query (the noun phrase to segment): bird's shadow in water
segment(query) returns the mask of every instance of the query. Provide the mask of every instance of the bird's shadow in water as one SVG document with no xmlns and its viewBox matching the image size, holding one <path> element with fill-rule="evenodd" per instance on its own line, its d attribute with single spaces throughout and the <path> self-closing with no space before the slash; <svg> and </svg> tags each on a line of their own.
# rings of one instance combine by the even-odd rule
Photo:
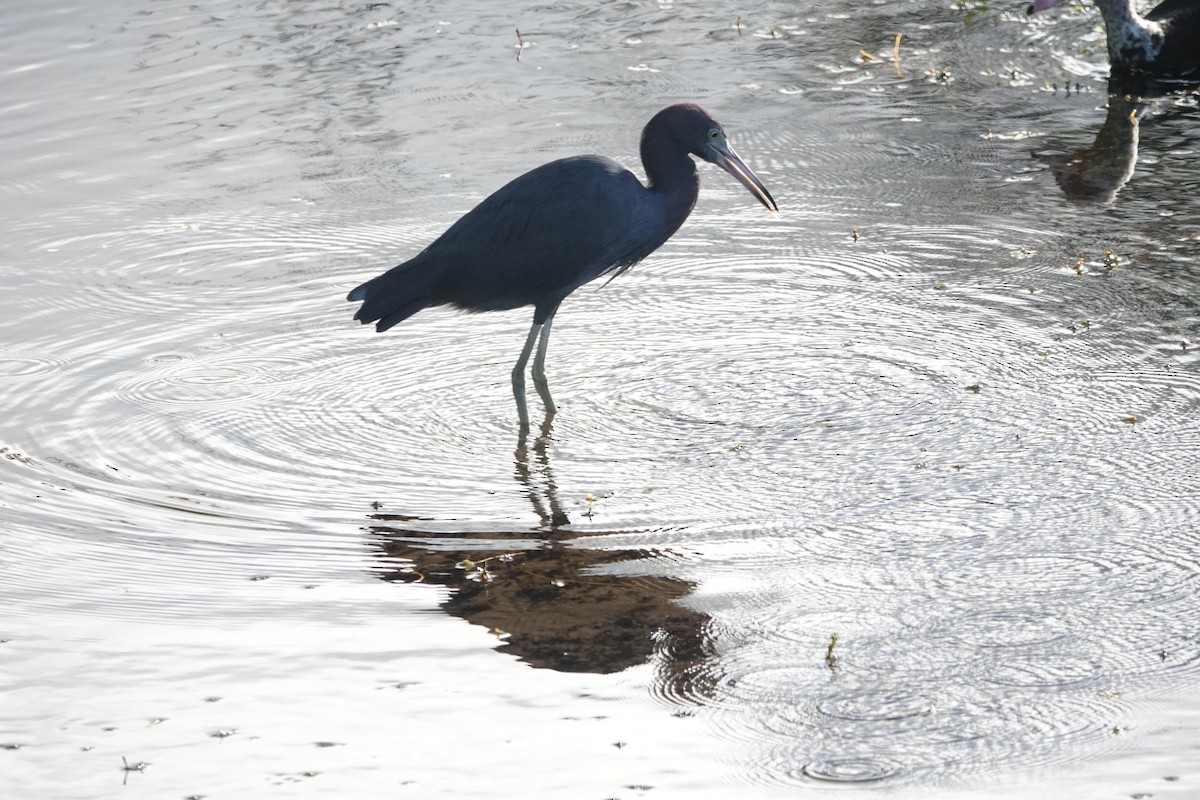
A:
<svg viewBox="0 0 1200 800">
<path fill-rule="evenodd" d="M 574 528 L 562 505 L 552 469 L 553 432 L 547 419 L 535 436 L 523 430 L 514 451 L 514 477 L 529 500 L 540 523 L 534 528 L 493 528 L 376 511 L 370 514 L 367 529 L 375 555 L 383 568 L 372 571 L 385 581 L 430 584 L 451 589 L 439 606 L 450 615 L 487 628 L 501 641 L 497 648 L 533 666 L 567 672 L 612 673 L 654 660 L 664 692 L 676 697 L 708 694 L 697 675 L 709 649 L 706 633 L 709 617 L 680 603 L 695 588 L 693 582 L 663 574 L 664 568 L 680 562 L 656 550 L 615 545 L 612 538 L 639 532 L 635 530 L 602 528 L 590 517 L 585 525 Z M 604 546 L 588 547 L 589 538 L 605 536 Z"/>
<path fill-rule="evenodd" d="M 1071 201 L 1103 205 L 1111 204 L 1133 176 L 1137 164 L 1141 133 L 1140 124 L 1154 101 L 1181 90 L 1194 90 L 1200 85 L 1195 83 L 1155 84 L 1150 87 L 1143 86 L 1140 91 L 1129 91 L 1126 84 L 1110 80 L 1105 120 L 1089 147 L 1078 149 L 1041 148 L 1033 152 L 1034 158 L 1049 167 L 1065 196 Z M 1154 117 L 1160 123 L 1175 112 L 1169 108 Z"/>
</svg>

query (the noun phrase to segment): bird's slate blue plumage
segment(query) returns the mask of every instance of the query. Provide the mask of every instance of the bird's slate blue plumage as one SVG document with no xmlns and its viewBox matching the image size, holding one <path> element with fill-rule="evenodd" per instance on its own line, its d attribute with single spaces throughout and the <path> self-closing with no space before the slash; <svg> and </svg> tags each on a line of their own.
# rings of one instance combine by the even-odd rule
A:
<svg viewBox="0 0 1200 800">
<path fill-rule="evenodd" d="M 578 287 L 608 273 L 618 274 L 657 250 L 682 224 L 693 209 L 700 188 L 693 156 L 721 165 L 770 209 L 776 206 L 769 193 L 728 144 L 722 127 L 700 106 L 684 104 L 664 108 L 644 127 L 640 153 L 649 183 L 644 187 L 634 175 L 615 161 L 599 156 L 578 156 L 551 162 L 516 178 L 476 206 L 416 256 L 352 290 L 347 299 L 362 303 L 354 318 L 384 331 L 428 306 L 448 305 L 474 313 L 534 306 L 533 326 L 513 374 L 514 391 L 522 424 L 527 425 L 522 373 L 536 339 L 541 339 L 533 370 L 534 381 L 550 415 L 554 413 L 543 366 L 551 321 L 561 301 Z"/>
<path fill-rule="evenodd" d="M 426 306 L 448 304 L 469 311 L 495 311 L 535 305 L 535 319 L 542 323 L 563 298 L 580 286 L 612 270 L 627 268 L 647 256 L 671 235 L 687 215 L 683 214 L 675 224 L 665 216 L 644 213 L 657 199 L 644 197 L 646 191 L 635 176 L 615 161 L 597 156 L 579 156 L 548 163 L 515 179 L 467 213 L 416 257 L 355 289 L 348 299 L 365 301 L 355 318 L 369 321 L 378 320 L 377 330 L 384 331 Z"/>
</svg>

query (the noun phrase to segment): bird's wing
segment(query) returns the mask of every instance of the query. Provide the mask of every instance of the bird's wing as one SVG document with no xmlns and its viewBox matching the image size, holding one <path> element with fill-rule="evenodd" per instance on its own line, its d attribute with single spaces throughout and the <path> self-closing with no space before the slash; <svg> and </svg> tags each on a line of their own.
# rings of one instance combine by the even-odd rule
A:
<svg viewBox="0 0 1200 800">
<path fill-rule="evenodd" d="M 434 283 L 435 292 L 453 304 L 476 310 L 504 309 L 537 303 L 556 293 L 564 294 L 636 255 L 644 188 L 632 174 L 611 160 L 596 157 L 576 157 L 546 164 L 508 183 L 459 220 L 418 257 L 439 273 Z"/>
<path fill-rule="evenodd" d="M 1200 42 L 1200 0 L 1166 0 L 1147 15 L 1147 19 L 1161 23 L 1166 33 L 1162 46 L 1155 59 L 1155 73 L 1168 80 L 1175 78 L 1185 81 L 1194 82 L 1200 74 L 1200 56 L 1197 52 L 1197 46 Z"/>
<path fill-rule="evenodd" d="M 1200 17 L 1200 0 L 1164 0 L 1145 15 L 1148 20 L 1161 22 L 1175 18 L 1182 19 L 1188 17 Z"/>
</svg>

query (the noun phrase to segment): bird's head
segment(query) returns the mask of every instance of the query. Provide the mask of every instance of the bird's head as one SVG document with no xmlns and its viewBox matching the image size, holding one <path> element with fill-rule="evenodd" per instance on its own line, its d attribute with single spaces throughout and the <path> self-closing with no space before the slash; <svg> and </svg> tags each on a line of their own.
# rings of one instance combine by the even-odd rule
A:
<svg viewBox="0 0 1200 800">
<path fill-rule="evenodd" d="M 768 209 L 778 211 L 777 205 L 764 185 L 736 153 L 729 141 L 721 124 L 700 106 L 693 104 L 678 104 L 666 108 L 657 113 L 647 125 L 643 137 L 662 135 L 672 140 L 687 152 L 707 162 L 716 164 L 729 173 L 751 192 Z"/>
</svg>

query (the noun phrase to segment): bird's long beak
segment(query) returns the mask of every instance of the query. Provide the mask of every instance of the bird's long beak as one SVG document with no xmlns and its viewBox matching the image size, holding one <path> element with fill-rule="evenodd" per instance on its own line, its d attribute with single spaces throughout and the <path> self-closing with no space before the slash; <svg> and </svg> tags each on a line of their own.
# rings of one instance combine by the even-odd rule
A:
<svg viewBox="0 0 1200 800">
<path fill-rule="evenodd" d="M 716 163 L 734 177 L 747 189 L 768 209 L 778 212 L 778 207 L 766 188 L 756 175 L 751 171 L 737 154 L 731 146 L 726 145 L 723 149 L 716 149 Z"/>
</svg>

